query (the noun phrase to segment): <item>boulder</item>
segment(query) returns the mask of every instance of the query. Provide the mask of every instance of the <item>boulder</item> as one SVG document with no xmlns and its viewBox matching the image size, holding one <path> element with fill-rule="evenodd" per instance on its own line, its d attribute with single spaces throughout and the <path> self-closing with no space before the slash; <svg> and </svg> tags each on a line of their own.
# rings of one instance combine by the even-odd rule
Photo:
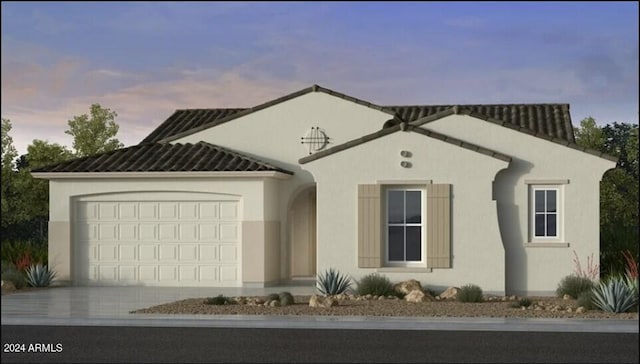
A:
<svg viewBox="0 0 640 364">
<path fill-rule="evenodd" d="M 332 307 L 340 305 L 339 304 L 338 300 L 332 297 L 329 297 L 323 298 L 316 295 L 312 295 L 310 298 L 309 302 L 309 306 L 312 307 L 320 307 L 327 308 Z"/>
<path fill-rule="evenodd" d="M 456 299 L 458 294 L 460 290 L 460 288 L 456 287 L 448 287 L 444 292 L 439 295 L 440 299 Z"/>
<path fill-rule="evenodd" d="M 309 306 L 312 307 L 321 307 L 320 304 L 320 300 L 318 296 L 314 294 L 314 295 L 311 296 L 309 300 Z"/>
<path fill-rule="evenodd" d="M 413 279 L 401 282 L 394 285 L 393 288 L 396 292 L 406 295 L 413 291 L 418 291 L 423 292 L 423 289 L 419 281 Z"/>
<path fill-rule="evenodd" d="M 416 303 L 428 301 L 429 300 L 425 298 L 427 297 L 425 293 L 420 290 L 415 290 L 410 292 L 404 297 L 407 302 L 412 302 Z"/>
</svg>

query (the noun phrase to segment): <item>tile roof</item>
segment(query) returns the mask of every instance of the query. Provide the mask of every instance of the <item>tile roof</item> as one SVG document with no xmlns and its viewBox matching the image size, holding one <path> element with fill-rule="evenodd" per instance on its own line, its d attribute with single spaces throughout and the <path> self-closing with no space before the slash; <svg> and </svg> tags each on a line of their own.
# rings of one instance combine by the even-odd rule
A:
<svg viewBox="0 0 640 364">
<path fill-rule="evenodd" d="M 196 172 L 229 171 L 275 171 L 287 174 L 294 174 L 292 172 L 276 167 L 270 164 L 216 145 L 203 142 L 193 144 L 184 144 L 152 143 L 142 144 L 96 155 L 67 161 L 53 165 L 43 167 L 33 170 L 34 173 L 43 172 Z"/>
<path fill-rule="evenodd" d="M 471 116 L 481 116 L 484 120 L 488 118 L 501 121 L 506 125 L 510 125 L 553 137 L 563 139 L 569 142 L 575 142 L 572 124 L 568 104 L 488 104 L 484 105 L 476 104 L 462 104 L 460 105 L 435 105 L 429 106 L 425 105 L 409 106 L 385 106 L 385 108 L 393 110 L 401 120 L 411 122 L 449 110 L 456 108 L 467 111 Z"/>
<path fill-rule="evenodd" d="M 390 125 L 403 121 L 410 122 L 457 107 L 469 110 L 474 114 L 502 121 L 508 124 L 553 137 L 563 139 L 571 143 L 575 142 L 568 104 L 501 104 L 481 105 L 477 104 L 465 105 L 420 105 L 398 106 L 381 106 L 318 86 L 314 85 L 304 89 L 251 108 L 221 109 L 184 109 L 176 111 L 147 137 L 141 143 L 175 140 L 180 137 L 217 125 L 311 92 L 322 92 L 390 114 L 394 120 Z"/>
<path fill-rule="evenodd" d="M 302 158 L 298 161 L 301 165 L 342 151 L 381 137 L 403 130 L 414 132 L 429 137 L 473 151 L 501 160 L 507 162 L 511 161 L 512 157 L 502 153 L 454 138 L 440 133 L 425 129 L 409 124 L 404 123 L 404 125 L 400 124 L 389 126 L 378 131 L 344 143 Z"/>
</svg>

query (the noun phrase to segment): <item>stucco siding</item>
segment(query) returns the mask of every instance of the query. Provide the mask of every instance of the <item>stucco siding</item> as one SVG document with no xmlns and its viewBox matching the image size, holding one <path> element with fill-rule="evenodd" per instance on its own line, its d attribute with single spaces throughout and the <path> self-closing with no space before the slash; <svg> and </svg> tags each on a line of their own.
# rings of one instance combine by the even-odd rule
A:
<svg viewBox="0 0 640 364">
<path fill-rule="evenodd" d="M 431 180 L 435 183 L 447 183 L 452 185 L 452 236 L 452 268 L 426 270 L 426 263 L 423 271 L 395 269 L 385 273 L 391 280 L 418 279 L 421 283 L 436 287 L 472 283 L 480 285 L 487 292 L 504 292 L 505 282 L 504 250 L 497 227 L 496 205 L 492 198 L 492 182 L 497 172 L 508 166 L 506 162 L 412 132 L 398 132 L 306 164 L 317 180 L 317 196 L 318 228 L 317 235 L 318 271 L 333 267 L 357 279 L 379 270 L 375 268 L 358 268 L 357 255 L 358 244 L 357 227 L 357 189 L 359 184 L 372 184 L 378 181 Z M 411 158 L 401 158 L 400 150 L 411 151 Z M 404 160 L 412 162 L 411 168 L 402 168 L 399 163 Z"/>
<path fill-rule="evenodd" d="M 599 183 L 605 171 L 616 166 L 614 162 L 563 146 L 552 142 L 468 116 L 454 115 L 423 125 L 427 129 L 442 133 L 510 155 L 514 158 L 509 168 L 499 173 L 494 184 L 494 196 L 497 202 L 500 231 L 505 246 L 506 260 L 507 292 L 511 294 L 552 294 L 560 280 L 574 270 L 574 250 L 583 263 L 592 253 L 596 260 L 599 255 Z M 537 181 L 543 184 L 550 181 L 568 182 L 560 185 L 563 195 L 562 202 L 564 210 L 560 244 L 530 243 L 530 219 L 529 188 Z"/>
</svg>

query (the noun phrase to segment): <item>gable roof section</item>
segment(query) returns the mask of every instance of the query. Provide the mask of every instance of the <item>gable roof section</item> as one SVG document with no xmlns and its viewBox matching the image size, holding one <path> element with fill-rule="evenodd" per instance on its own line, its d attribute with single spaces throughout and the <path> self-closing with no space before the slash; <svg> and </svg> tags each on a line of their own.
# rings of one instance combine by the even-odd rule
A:
<svg viewBox="0 0 640 364">
<path fill-rule="evenodd" d="M 499 121 L 499 125 L 514 127 L 521 131 L 531 131 L 535 133 L 565 140 L 575 144 L 574 134 L 568 104 L 492 104 L 486 105 L 472 104 L 462 105 L 404 106 L 385 106 L 385 108 L 393 110 L 400 119 L 407 122 L 414 122 L 423 118 L 436 115 L 442 112 L 456 108 L 483 120 Z"/>
<path fill-rule="evenodd" d="M 75 159 L 33 170 L 32 173 L 42 173 L 113 172 L 246 172 L 271 171 L 292 175 L 294 173 L 270 164 L 219 146 L 203 142 L 193 144 L 176 144 L 154 143 L 143 144 L 87 157 Z"/>
<path fill-rule="evenodd" d="M 419 105 L 397 106 L 380 106 L 316 85 L 304 89 L 250 108 L 196 109 L 185 109 L 177 110 L 140 143 L 152 143 L 162 141 L 169 141 L 201 131 L 303 95 L 312 92 L 322 92 L 390 114 L 393 120 L 392 124 L 397 124 L 403 121 L 412 122 L 450 110 L 455 107 L 467 109 L 476 114 L 483 115 L 482 120 L 489 118 L 502 121 L 506 125 L 511 125 L 537 133 L 542 133 L 549 136 L 566 140 L 571 143 L 575 142 L 568 104 L 503 104 L 481 105 L 477 104 L 463 105 Z"/>
<path fill-rule="evenodd" d="M 394 112 L 385 108 L 317 85 L 312 86 L 290 94 L 264 103 L 251 108 L 227 109 L 190 109 L 178 110 L 140 143 L 158 142 L 161 141 L 171 141 L 221 124 L 252 113 L 281 103 L 312 92 L 322 92 L 334 96 L 368 107 L 384 112 L 388 113 L 393 116 Z"/>
<path fill-rule="evenodd" d="M 474 110 L 474 108 L 468 108 L 463 105 L 459 106 L 454 106 L 450 108 L 422 118 L 412 122 L 411 125 L 420 126 L 447 116 L 454 114 L 466 115 L 486 121 L 521 132 L 552 142 L 599 157 L 616 162 L 617 164 L 618 158 L 593 149 L 581 146 L 574 141 L 573 134 L 573 130 L 571 131 L 572 141 L 559 137 L 555 137 L 543 132 L 536 132 L 526 127 L 516 125 L 510 122 L 489 117 Z"/>
<path fill-rule="evenodd" d="M 298 163 L 304 164 L 342 151 L 365 143 L 391 134 L 400 131 L 410 131 L 445 142 L 450 144 L 495 158 L 503 161 L 510 162 L 512 157 L 499 152 L 470 143 L 435 132 L 405 123 L 402 123 L 397 125 L 391 126 L 378 131 L 333 147 L 316 153 L 300 159 Z"/>
</svg>

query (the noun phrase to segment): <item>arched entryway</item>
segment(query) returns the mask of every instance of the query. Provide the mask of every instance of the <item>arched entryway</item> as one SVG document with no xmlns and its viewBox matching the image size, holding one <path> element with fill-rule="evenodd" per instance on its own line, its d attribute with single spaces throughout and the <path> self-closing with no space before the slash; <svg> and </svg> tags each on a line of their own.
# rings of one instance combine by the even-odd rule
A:
<svg viewBox="0 0 640 364">
<path fill-rule="evenodd" d="M 290 277 L 293 279 L 315 277 L 316 273 L 316 186 L 310 186 L 299 192 L 291 204 L 288 212 L 290 252 Z"/>
</svg>

